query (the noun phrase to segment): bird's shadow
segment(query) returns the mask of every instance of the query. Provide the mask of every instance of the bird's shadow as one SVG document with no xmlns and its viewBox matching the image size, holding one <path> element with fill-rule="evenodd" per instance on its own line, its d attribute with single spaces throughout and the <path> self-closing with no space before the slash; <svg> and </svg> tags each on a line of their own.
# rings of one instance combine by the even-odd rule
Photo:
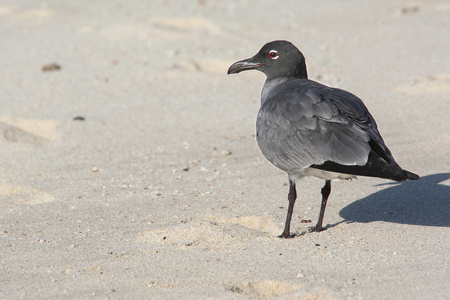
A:
<svg viewBox="0 0 450 300">
<path fill-rule="evenodd" d="M 382 185 L 392 185 L 392 186 L 370 195 L 364 198 L 354 202 L 343 208 L 340 212 L 340 216 L 345 219 L 343 222 L 366 222 L 381 221 L 424 226 L 450 227 L 450 187 L 440 183 L 450 178 L 450 173 L 439 173 L 425 176 L 417 181 L 412 181 L 388 183 Z"/>
</svg>

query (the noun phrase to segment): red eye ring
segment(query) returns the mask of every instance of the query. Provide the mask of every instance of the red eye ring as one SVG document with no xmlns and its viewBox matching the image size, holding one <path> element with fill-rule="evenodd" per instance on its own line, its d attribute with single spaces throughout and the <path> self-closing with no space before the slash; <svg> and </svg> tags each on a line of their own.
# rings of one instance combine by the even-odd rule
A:
<svg viewBox="0 0 450 300">
<path fill-rule="evenodd" d="M 269 50 L 268 57 L 274 60 L 278 58 L 279 56 L 278 57 L 278 52 L 275 50 L 271 50 L 270 52 Z"/>
</svg>

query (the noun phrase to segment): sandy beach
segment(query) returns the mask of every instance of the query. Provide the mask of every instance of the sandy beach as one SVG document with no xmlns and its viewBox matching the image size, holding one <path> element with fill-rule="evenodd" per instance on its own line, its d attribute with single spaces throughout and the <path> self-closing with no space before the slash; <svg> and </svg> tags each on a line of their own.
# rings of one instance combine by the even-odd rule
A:
<svg viewBox="0 0 450 300">
<path fill-rule="evenodd" d="M 137 1 L 58 1 L 0 1 L 0 299 L 448 299 L 450 291 L 450 5 L 448 1 L 345 1 Z M 384 139 L 400 166 L 422 176 L 419 181 L 396 182 L 370 177 L 334 182 L 324 220 L 327 230 L 310 234 L 307 229 L 316 222 L 319 212 L 323 180 L 310 177 L 297 182 L 298 197 L 291 226 L 295 239 L 277 239 L 283 228 L 287 208 L 288 176 L 264 159 L 255 141 L 255 123 L 265 74 L 253 71 L 227 77 L 227 68 L 234 62 L 254 55 L 264 43 L 280 39 L 292 41 L 305 55 L 310 79 L 359 95 L 375 118 Z"/>
</svg>

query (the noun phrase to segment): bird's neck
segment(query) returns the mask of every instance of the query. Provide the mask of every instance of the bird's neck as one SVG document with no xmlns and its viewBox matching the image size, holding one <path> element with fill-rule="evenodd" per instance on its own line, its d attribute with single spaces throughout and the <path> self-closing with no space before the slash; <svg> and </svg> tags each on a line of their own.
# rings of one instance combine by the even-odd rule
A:
<svg viewBox="0 0 450 300">
<path fill-rule="evenodd" d="M 307 70 L 306 64 L 303 61 L 303 63 L 299 65 L 299 66 L 296 70 L 294 77 L 298 79 L 308 79 Z"/>
<path fill-rule="evenodd" d="M 302 79 L 308 79 L 307 72 L 306 64 L 304 62 L 300 64 L 295 66 L 295 69 L 291 70 L 290 74 L 291 75 L 279 77 L 281 76 L 274 77 L 270 77 L 268 76 L 264 84 L 261 94 L 261 106 L 265 101 L 270 95 L 270 94 L 275 87 L 283 83 L 287 82 L 291 80 Z"/>
<path fill-rule="evenodd" d="M 267 78 L 264 84 L 261 93 L 261 105 L 263 104 L 270 95 L 273 89 L 277 86 L 290 80 L 290 78 L 288 77 L 280 77 L 272 79 Z"/>
</svg>

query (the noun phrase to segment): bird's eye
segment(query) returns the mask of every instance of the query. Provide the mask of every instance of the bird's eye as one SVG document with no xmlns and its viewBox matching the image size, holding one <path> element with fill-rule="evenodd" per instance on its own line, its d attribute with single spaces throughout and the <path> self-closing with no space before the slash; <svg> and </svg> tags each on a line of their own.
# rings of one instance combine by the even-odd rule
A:
<svg viewBox="0 0 450 300">
<path fill-rule="evenodd" d="M 268 55 L 271 59 L 275 59 L 274 60 L 279 58 L 278 53 L 276 50 L 271 50 Z"/>
</svg>

